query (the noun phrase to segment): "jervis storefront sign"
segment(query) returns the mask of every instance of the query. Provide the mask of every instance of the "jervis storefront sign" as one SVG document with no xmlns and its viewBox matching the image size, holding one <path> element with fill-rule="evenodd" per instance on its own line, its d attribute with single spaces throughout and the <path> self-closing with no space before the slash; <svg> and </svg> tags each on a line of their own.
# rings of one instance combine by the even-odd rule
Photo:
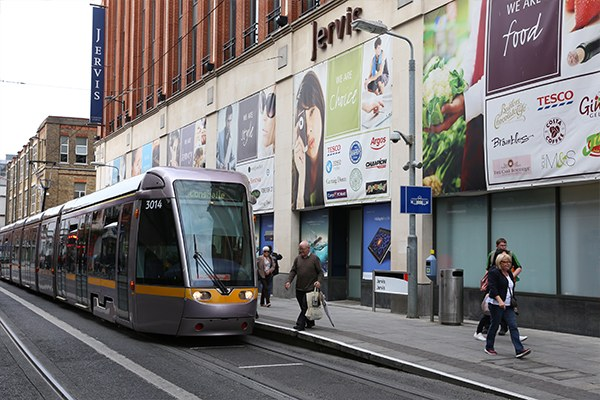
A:
<svg viewBox="0 0 600 400">
<path fill-rule="evenodd" d="M 341 42 L 345 36 L 352 36 L 352 30 L 351 23 L 355 20 L 359 18 L 362 13 L 362 8 L 359 7 L 355 8 L 348 7 L 346 10 L 346 14 L 330 22 L 325 26 L 319 27 L 316 21 L 312 21 L 312 30 L 313 34 L 312 43 L 311 61 L 316 61 L 317 57 L 317 48 L 326 49 L 328 45 L 332 45 L 335 36 Z"/>
</svg>

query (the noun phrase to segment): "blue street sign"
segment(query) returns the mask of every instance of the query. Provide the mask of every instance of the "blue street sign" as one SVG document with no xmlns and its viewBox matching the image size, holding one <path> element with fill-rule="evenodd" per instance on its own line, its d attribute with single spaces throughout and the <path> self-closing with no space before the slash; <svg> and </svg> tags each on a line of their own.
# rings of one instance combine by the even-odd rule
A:
<svg viewBox="0 0 600 400">
<path fill-rule="evenodd" d="M 426 187 L 416 186 L 401 186 L 400 190 L 401 200 L 401 213 L 418 214 L 431 214 L 432 210 L 432 196 L 431 187 L 425 186 Z"/>
</svg>

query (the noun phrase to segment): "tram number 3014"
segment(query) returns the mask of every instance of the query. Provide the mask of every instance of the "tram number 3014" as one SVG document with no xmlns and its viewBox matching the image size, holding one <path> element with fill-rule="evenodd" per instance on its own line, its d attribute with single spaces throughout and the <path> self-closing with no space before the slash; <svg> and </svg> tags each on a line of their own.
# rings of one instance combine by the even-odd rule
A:
<svg viewBox="0 0 600 400">
<path fill-rule="evenodd" d="M 162 207 L 162 199 L 157 199 L 159 200 L 146 200 L 144 209 L 146 210 L 150 210 L 161 209 Z"/>
</svg>

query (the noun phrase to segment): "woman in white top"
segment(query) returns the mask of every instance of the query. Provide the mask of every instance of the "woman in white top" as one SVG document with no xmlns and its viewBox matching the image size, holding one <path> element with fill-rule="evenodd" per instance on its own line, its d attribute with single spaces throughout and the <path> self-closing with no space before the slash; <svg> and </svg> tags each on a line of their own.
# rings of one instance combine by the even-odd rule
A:
<svg viewBox="0 0 600 400">
<path fill-rule="evenodd" d="M 489 270 L 488 275 L 488 283 L 489 297 L 488 299 L 491 321 L 486 340 L 485 352 L 490 355 L 498 355 L 494 348 L 495 337 L 500 323 L 503 317 L 506 321 L 510 332 L 511 340 L 515 349 L 517 359 L 523 357 L 531 353 L 531 349 L 525 349 L 520 341 L 514 308 L 516 302 L 514 295 L 515 279 L 511 271 L 512 261 L 512 257 L 506 253 L 501 253 L 496 258 L 495 263 L 496 267 Z"/>
</svg>

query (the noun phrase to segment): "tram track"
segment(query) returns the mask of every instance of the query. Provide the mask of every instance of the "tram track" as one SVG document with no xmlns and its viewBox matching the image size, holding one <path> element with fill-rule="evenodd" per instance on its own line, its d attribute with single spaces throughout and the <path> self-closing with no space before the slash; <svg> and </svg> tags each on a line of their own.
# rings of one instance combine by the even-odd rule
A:
<svg viewBox="0 0 600 400">
<path fill-rule="evenodd" d="M 214 350 L 230 348 L 235 346 L 178 347 L 163 345 L 166 350 L 187 361 L 211 370 L 261 393 L 272 398 L 302 400 L 315 398 L 313 394 L 306 393 L 287 387 L 280 382 L 273 382 L 265 383 L 257 381 L 253 369 L 265 368 L 306 367 L 316 369 L 323 374 L 330 374 L 340 379 L 350 379 L 365 386 L 375 387 L 379 390 L 388 392 L 390 398 L 402 400 L 416 399 L 437 400 L 447 399 L 447 397 L 429 393 L 423 393 L 423 388 L 411 388 L 401 383 L 395 384 L 385 380 L 372 377 L 367 377 L 350 369 L 337 364 L 319 360 L 314 357 L 302 356 L 298 354 L 292 354 L 283 348 L 279 349 L 274 348 L 271 342 L 267 343 L 260 343 L 264 340 L 246 336 L 238 347 L 244 347 L 257 349 L 265 353 L 273 354 L 287 361 L 287 363 L 266 365 L 237 365 L 220 357 L 210 354 Z"/>
<path fill-rule="evenodd" d="M 52 392 L 56 394 L 57 398 L 64 400 L 76 400 L 57 380 L 33 354 L 18 336 L 10 327 L 2 316 L 0 316 L 0 327 L 5 333 L 10 342 L 19 352 L 27 363 L 32 366 L 42 380 L 50 388 Z"/>
</svg>

